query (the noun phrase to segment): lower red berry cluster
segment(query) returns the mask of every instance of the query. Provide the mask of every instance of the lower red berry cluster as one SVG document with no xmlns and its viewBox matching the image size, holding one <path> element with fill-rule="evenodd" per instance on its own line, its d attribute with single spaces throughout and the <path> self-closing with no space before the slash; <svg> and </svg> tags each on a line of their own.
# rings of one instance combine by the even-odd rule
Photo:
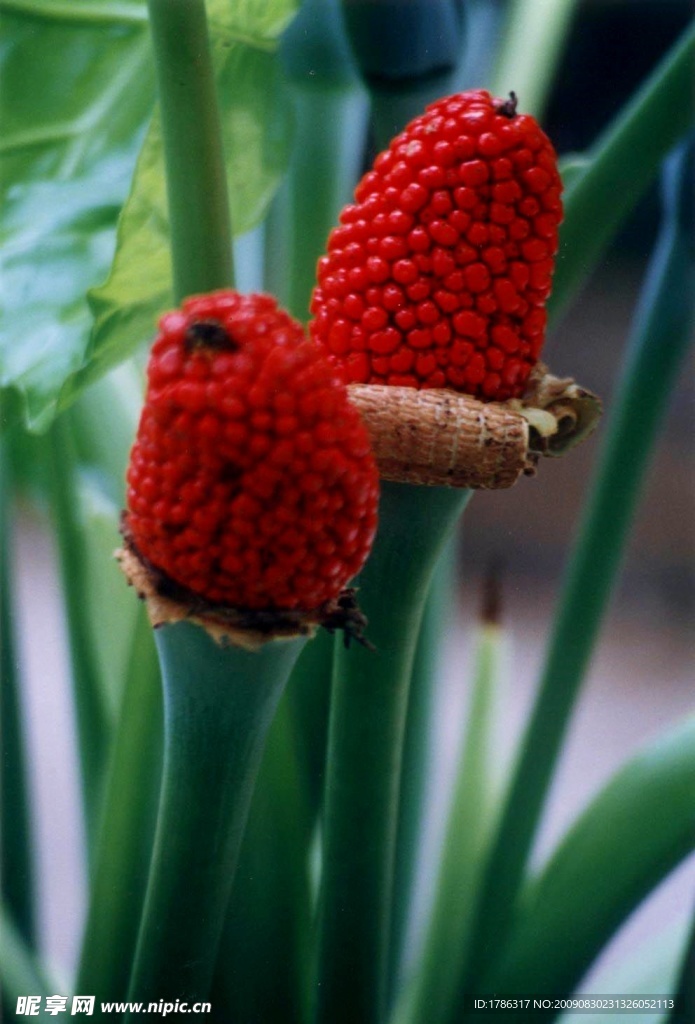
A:
<svg viewBox="0 0 695 1024">
<path fill-rule="evenodd" d="M 544 305 L 549 293 L 562 211 L 561 186 L 553 147 L 532 117 L 516 113 L 516 102 L 497 100 L 481 89 L 449 97 L 432 104 L 381 153 L 356 190 L 356 203 L 343 209 L 340 226 L 330 236 L 327 255 L 319 261 L 318 282 L 312 301 L 312 336 L 345 366 L 350 381 L 432 388 L 449 387 L 487 399 L 503 400 L 522 394 L 531 369 L 539 357 L 546 325 Z"/>
<path fill-rule="evenodd" d="M 186 300 L 181 310 L 163 316 L 148 367 L 148 391 L 128 472 L 127 529 L 139 553 L 171 579 L 213 603 L 239 608 L 312 610 L 333 599 L 362 566 L 375 534 L 378 478 L 366 432 L 356 411 L 349 405 L 345 387 L 318 348 L 305 339 L 302 327 L 267 296 L 222 291 Z"/>
</svg>

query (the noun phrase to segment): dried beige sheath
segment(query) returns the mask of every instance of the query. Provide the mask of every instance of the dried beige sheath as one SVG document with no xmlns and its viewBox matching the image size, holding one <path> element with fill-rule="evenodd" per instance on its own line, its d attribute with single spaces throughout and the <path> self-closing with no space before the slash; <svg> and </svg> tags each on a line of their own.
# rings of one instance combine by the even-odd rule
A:
<svg viewBox="0 0 695 1024">
<path fill-rule="evenodd" d="M 349 388 L 352 403 L 357 407 L 368 430 L 381 477 L 386 480 L 427 485 L 496 489 L 510 488 L 521 475 L 533 473 L 540 455 L 561 456 L 586 438 L 595 429 L 601 414 L 601 404 L 595 395 L 577 386 L 572 379 L 557 379 L 540 364 L 523 399 L 504 403 L 482 402 L 470 396 L 445 389 L 419 390 L 407 387 L 352 384 Z"/>
<path fill-rule="evenodd" d="M 483 403 L 471 397 L 444 390 L 417 390 L 412 388 L 374 385 L 350 385 L 351 402 L 357 407 L 368 430 L 381 476 L 385 479 L 419 484 L 479 488 L 509 488 L 532 463 L 529 453 L 529 425 L 521 414 L 497 403 Z"/>
</svg>

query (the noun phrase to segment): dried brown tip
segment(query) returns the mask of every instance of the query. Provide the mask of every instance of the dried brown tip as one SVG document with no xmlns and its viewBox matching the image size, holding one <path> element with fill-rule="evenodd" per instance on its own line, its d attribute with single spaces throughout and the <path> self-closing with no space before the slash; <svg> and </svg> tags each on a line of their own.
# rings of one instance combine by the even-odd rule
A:
<svg viewBox="0 0 695 1024">
<path fill-rule="evenodd" d="M 529 385 L 522 401 L 521 408 L 530 425 L 530 445 L 532 450 L 548 457 L 561 457 L 588 438 L 596 430 L 602 414 L 602 403 L 595 394 L 580 386 L 571 378 L 558 378 L 549 373 L 543 364 L 539 364 L 529 380 Z"/>
<path fill-rule="evenodd" d="M 350 400 L 359 411 L 368 431 L 381 477 L 386 480 L 424 485 L 493 489 L 509 488 L 523 475 L 534 475 L 540 456 L 561 456 L 585 439 L 596 428 L 601 412 L 601 404 L 597 397 L 579 386 L 572 380 L 555 378 L 540 366 L 525 397 L 504 403 L 486 402 L 449 390 L 354 384 L 349 386 Z"/>
<path fill-rule="evenodd" d="M 269 641 L 313 636 L 320 626 L 332 633 L 340 629 L 344 631 L 346 647 L 352 639 L 370 648 L 364 634 L 368 622 L 357 604 L 355 589 L 345 589 L 333 600 L 310 612 L 276 609 L 260 610 L 234 609 L 212 604 L 173 581 L 140 554 L 130 537 L 123 517 L 121 525 L 125 545 L 114 554 L 124 574 L 146 605 L 151 625 L 155 628 L 182 621 L 192 622 L 200 626 L 221 646 L 235 646 L 248 650 L 256 650 Z"/>
<path fill-rule="evenodd" d="M 506 117 L 511 119 L 515 117 L 517 112 L 518 98 L 514 91 L 510 91 L 508 99 L 496 105 L 495 108 L 496 112 Z"/>
</svg>

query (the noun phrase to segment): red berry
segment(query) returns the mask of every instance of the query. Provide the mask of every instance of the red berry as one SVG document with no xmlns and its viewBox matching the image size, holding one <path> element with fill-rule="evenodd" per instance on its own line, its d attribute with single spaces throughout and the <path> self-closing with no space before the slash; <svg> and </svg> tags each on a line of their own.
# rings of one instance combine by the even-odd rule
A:
<svg viewBox="0 0 695 1024">
<path fill-rule="evenodd" d="M 349 381 L 397 384 L 407 379 L 415 387 L 447 386 L 491 401 L 521 396 L 544 339 L 536 314 L 541 314 L 549 292 L 562 212 L 561 185 L 553 147 L 531 116 L 516 113 L 516 99 L 502 101 L 479 89 L 438 100 L 410 124 L 377 159 L 356 190 L 356 203 L 346 208 L 318 268 L 318 283 L 312 302 L 311 336 L 345 366 Z M 359 347 L 342 325 L 359 320 Z M 340 291 L 341 275 L 355 272 L 347 292 Z M 423 352 L 437 345 L 437 371 Z"/>
<path fill-rule="evenodd" d="M 128 470 L 127 530 L 139 553 L 172 580 L 213 603 L 241 609 L 294 609 L 310 611 L 335 597 L 365 562 L 375 530 L 379 481 L 366 430 L 348 399 L 346 387 L 319 349 L 306 339 L 302 328 L 268 296 L 221 291 L 185 300 L 182 309 L 163 315 L 150 358 L 146 399 Z M 334 345 L 343 350 L 350 330 L 343 319 L 329 326 Z"/>
</svg>

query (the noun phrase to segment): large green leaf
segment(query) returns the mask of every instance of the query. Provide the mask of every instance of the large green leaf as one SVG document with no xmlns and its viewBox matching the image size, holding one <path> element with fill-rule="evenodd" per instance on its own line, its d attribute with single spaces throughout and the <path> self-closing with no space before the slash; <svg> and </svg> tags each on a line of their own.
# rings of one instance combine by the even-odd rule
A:
<svg viewBox="0 0 695 1024">
<path fill-rule="evenodd" d="M 7 907 L 0 905 L 0 981 L 2 985 L 3 995 L 9 1005 L 16 1005 L 17 997 L 29 994 L 46 996 L 63 987 L 48 975 L 43 965 L 36 959 L 22 937 Z"/>
<path fill-rule="evenodd" d="M 274 42 L 293 17 L 302 0 L 221 0 L 207 0 L 207 9 L 213 36 L 226 36 L 227 42 L 234 40 L 260 48 L 273 48 Z"/>
<path fill-rule="evenodd" d="M 139 141 L 155 97 L 143 5 L 135 2 L 70 4 L 40 0 L 4 0 L 1 58 L 3 139 L 0 151 L 2 190 L 0 233 L 4 262 L 0 294 L 4 314 L 0 345 L 0 386 L 13 392 L 5 413 L 22 414 L 33 429 L 48 425 L 64 380 L 83 363 L 90 323 L 84 292 L 103 278 L 113 254 L 115 221 L 127 190 Z"/>
<path fill-rule="evenodd" d="M 691 717 L 670 733 L 633 758 L 604 789 L 574 825 L 536 880 L 530 882 L 523 896 L 519 914 L 502 962 L 487 979 L 498 992 L 539 992 L 562 995 L 571 992 L 609 937 L 647 894 L 679 861 L 695 848 L 695 717 Z"/>
<path fill-rule="evenodd" d="M 153 318 L 167 303 L 167 242 L 163 177 L 157 127 L 150 127 L 119 235 L 118 260 L 106 289 L 94 301 L 101 320 L 90 343 L 92 317 L 85 295 L 105 278 L 114 253 L 117 217 L 127 194 L 139 145 L 154 103 L 154 84 L 145 5 L 139 0 L 64 2 L 60 0 L 0 0 L 3 28 L 0 56 L 3 138 L 0 148 L 0 176 L 3 186 L 0 238 L 5 259 L 0 296 L 4 313 L 0 345 L 0 380 L 5 420 L 22 416 L 31 430 L 42 430 L 85 384 L 125 357 L 150 331 Z M 237 231 L 245 230 L 260 217 L 284 166 L 288 139 L 273 53 L 275 39 L 294 11 L 296 0 L 209 1 L 211 32 L 217 55 L 225 135 L 235 141 L 228 147 Z M 148 303 L 144 301 L 142 282 L 151 286 Z"/>
<path fill-rule="evenodd" d="M 678 973 L 687 946 L 689 922 L 683 914 L 676 921 L 671 914 L 668 923 L 635 947 L 631 948 L 617 960 L 612 957 L 595 971 L 582 985 L 578 993 L 597 994 L 608 993 L 641 996 L 664 996 L 676 993 L 678 982 Z M 640 1013 L 638 1017 L 631 1011 L 619 1012 L 615 1008 L 602 1013 L 591 1013 L 591 1024 L 636 1024 L 636 1019 L 641 1024 L 672 1024 L 672 1019 L 662 1011 Z M 559 1024 L 587 1024 L 587 1014 L 580 1011 L 563 1013 L 559 1019 Z"/>
<path fill-rule="evenodd" d="M 113 253 L 115 224 L 132 169 L 128 158 L 105 157 L 87 172 L 67 180 L 32 181 L 16 185 L 5 204 L 0 237 L 3 246 L 4 266 L 0 288 L 4 326 L 0 339 L 0 378 L 3 388 L 16 388 L 25 416 L 30 430 L 47 426 L 57 405 L 63 382 L 83 364 L 91 323 L 84 293 L 106 273 Z"/>
</svg>

